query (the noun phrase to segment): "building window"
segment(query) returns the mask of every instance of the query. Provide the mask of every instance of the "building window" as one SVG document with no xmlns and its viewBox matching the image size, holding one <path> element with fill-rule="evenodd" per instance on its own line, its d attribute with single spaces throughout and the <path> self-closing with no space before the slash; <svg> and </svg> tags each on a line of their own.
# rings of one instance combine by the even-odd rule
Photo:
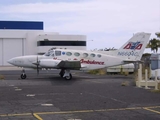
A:
<svg viewBox="0 0 160 120">
<path fill-rule="evenodd" d="M 37 44 L 37 46 L 86 46 L 86 41 L 38 41 Z"/>
</svg>

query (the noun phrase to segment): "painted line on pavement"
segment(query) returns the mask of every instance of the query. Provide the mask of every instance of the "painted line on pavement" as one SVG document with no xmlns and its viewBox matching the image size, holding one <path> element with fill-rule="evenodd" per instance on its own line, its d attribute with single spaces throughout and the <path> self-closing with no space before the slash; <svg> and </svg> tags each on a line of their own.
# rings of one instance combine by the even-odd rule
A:
<svg viewBox="0 0 160 120">
<path fill-rule="evenodd" d="M 33 114 L 33 115 L 36 119 L 41 120 L 43 120 L 40 116 L 34 113 Z"/>
<path fill-rule="evenodd" d="M 11 116 L 9 117 L 14 116 L 28 116 L 33 114 L 31 113 L 21 113 L 17 114 L 0 114 L 0 117 L 6 117 Z"/>
<path fill-rule="evenodd" d="M 148 111 L 153 112 L 159 114 L 160 114 L 160 112 L 158 111 L 147 108 L 142 108 Z"/>
<path fill-rule="evenodd" d="M 51 112 L 34 112 L 34 114 L 30 113 L 15 114 L 0 114 L 0 117 L 16 116 L 24 116 L 35 115 L 33 116 L 37 117 L 38 120 L 44 120 L 37 115 L 40 115 L 55 114 L 66 114 L 81 113 L 85 113 L 100 112 L 105 112 L 114 111 L 118 111 L 133 110 L 144 110 L 142 109 L 146 110 L 156 113 L 160 114 L 160 112 L 155 110 L 151 110 L 155 108 L 160 108 L 160 106 L 150 106 L 148 107 L 140 107 L 126 108 L 122 108 L 110 109 L 106 109 L 92 110 L 84 110 L 70 111 L 65 111 Z"/>
</svg>

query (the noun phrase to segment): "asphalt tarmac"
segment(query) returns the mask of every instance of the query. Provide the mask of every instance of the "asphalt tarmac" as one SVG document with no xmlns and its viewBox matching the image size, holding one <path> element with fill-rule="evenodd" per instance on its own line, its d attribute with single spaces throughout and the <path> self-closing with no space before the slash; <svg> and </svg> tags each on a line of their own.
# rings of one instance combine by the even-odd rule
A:
<svg viewBox="0 0 160 120">
<path fill-rule="evenodd" d="M 73 79 L 69 81 L 65 80 L 58 75 L 59 71 L 54 70 L 50 71 L 41 71 L 38 76 L 35 71 L 26 71 L 27 75 L 27 79 L 23 80 L 20 79 L 20 75 L 21 71 L 0 71 L 0 75 L 4 77 L 4 80 L 0 80 L 0 120 L 160 120 L 160 93 L 156 93 L 152 92 L 143 88 L 138 88 L 133 85 L 133 75 L 126 76 L 120 75 L 91 75 L 87 73 L 83 72 L 73 71 L 72 75 Z M 124 81 L 127 86 L 120 86 Z"/>
</svg>

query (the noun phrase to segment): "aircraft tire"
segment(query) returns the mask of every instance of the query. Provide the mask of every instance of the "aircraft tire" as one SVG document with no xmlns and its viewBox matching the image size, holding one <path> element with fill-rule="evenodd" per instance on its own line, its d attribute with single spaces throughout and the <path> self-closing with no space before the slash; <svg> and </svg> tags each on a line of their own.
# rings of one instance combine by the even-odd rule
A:
<svg viewBox="0 0 160 120">
<path fill-rule="evenodd" d="M 65 77 L 65 80 L 71 80 L 72 78 L 72 74 L 70 72 L 70 75 Z"/>
<path fill-rule="evenodd" d="M 26 74 L 21 74 L 21 79 L 26 79 L 27 75 L 26 77 Z"/>
</svg>

